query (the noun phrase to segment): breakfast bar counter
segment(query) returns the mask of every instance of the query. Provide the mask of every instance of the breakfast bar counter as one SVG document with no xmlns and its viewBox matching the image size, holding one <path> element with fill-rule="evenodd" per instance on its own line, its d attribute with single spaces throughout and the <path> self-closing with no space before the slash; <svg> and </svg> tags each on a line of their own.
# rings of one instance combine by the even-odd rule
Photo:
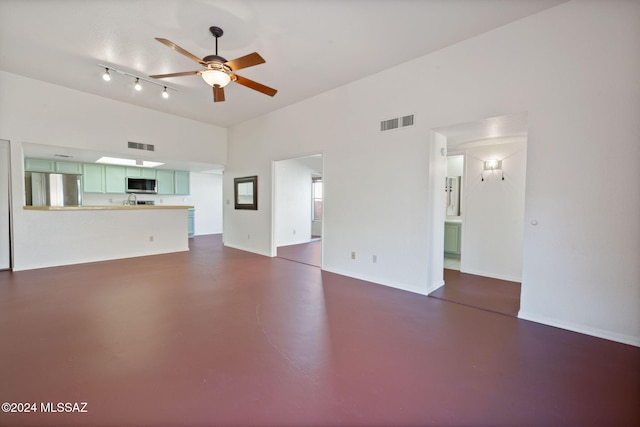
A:
<svg viewBox="0 0 640 427">
<path fill-rule="evenodd" d="M 15 271 L 82 263 L 187 251 L 189 250 L 189 231 L 191 206 L 184 205 L 108 205 L 104 206 L 66 206 L 62 207 L 40 206 L 24 206 L 20 221 L 16 221 L 15 226 L 21 234 L 30 237 L 16 240 L 14 248 L 15 253 L 21 255 L 13 267 Z"/>
<path fill-rule="evenodd" d="M 188 209 L 193 208 L 193 206 L 173 205 L 106 205 L 104 206 L 24 206 L 24 210 L 63 211 L 95 210 L 141 210 L 176 209 Z"/>
</svg>

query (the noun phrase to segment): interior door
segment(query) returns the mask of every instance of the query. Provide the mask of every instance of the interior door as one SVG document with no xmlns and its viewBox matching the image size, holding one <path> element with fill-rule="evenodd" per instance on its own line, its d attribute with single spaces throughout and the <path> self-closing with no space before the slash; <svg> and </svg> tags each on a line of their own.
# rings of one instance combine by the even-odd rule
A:
<svg viewBox="0 0 640 427">
<path fill-rule="evenodd" d="M 11 268 L 10 244 L 10 219 L 9 221 L 10 207 L 9 199 L 10 195 L 9 188 L 10 177 L 9 142 L 4 140 L 0 140 L 0 270 Z"/>
</svg>

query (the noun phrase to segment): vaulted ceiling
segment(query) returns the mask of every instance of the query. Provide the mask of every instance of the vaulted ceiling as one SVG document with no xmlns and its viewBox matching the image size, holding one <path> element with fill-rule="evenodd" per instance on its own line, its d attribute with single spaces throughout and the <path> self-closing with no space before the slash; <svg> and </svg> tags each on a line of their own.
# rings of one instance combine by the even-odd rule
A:
<svg viewBox="0 0 640 427">
<path fill-rule="evenodd" d="M 250 0 L 246 1 L 146 0 L 0 0 L 0 69 L 12 73 L 124 102 L 225 127 L 259 116 L 483 33 L 554 6 L 566 0 L 314 0 Z M 265 59 L 267 63 L 241 70 L 238 74 L 279 90 L 273 98 L 234 83 L 226 87 L 226 102 L 213 103 L 211 88 L 197 75 L 165 79 L 157 82 L 169 86 L 170 99 L 160 98 L 162 87 L 143 82 L 143 90 L 138 92 L 133 89 L 134 78 L 113 71 L 111 82 L 102 81 L 100 63 L 143 78 L 150 75 L 202 69 L 200 65 L 155 40 L 155 36 L 166 38 L 198 57 L 215 53 L 215 41 L 208 28 L 214 25 L 223 28 L 224 34 L 219 40 L 219 55 L 231 60 L 256 51 Z"/>
</svg>

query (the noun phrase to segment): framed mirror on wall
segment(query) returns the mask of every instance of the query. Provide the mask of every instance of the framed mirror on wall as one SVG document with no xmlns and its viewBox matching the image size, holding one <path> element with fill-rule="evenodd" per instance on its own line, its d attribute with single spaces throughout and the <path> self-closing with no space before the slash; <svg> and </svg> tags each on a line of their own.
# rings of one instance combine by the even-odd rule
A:
<svg viewBox="0 0 640 427">
<path fill-rule="evenodd" d="M 257 176 L 234 178 L 234 199 L 235 209 L 256 210 L 258 209 L 257 197 L 258 198 Z"/>
</svg>

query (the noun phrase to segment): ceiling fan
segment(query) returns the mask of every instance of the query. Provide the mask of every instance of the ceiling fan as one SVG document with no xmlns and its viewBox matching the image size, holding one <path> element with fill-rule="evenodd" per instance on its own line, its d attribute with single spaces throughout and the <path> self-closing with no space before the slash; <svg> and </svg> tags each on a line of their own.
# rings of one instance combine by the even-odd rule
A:
<svg viewBox="0 0 640 427">
<path fill-rule="evenodd" d="M 257 65 L 266 62 L 259 54 L 255 52 L 230 61 L 218 55 L 218 38 L 223 35 L 223 29 L 213 26 L 209 29 L 216 40 L 216 53 L 213 55 L 208 55 L 201 59 L 192 54 L 169 40 L 162 38 L 154 38 L 158 41 L 205 67 L 203 70 L 154 75 L 148 76 L 157 79 L 200 74 L 204 80 L 213 88 L 213 94 L 214 102 L 220 102 L 225 101 L 224 87 L 232 81 L 270 96 L 274 96 L 277 92 L 277 90 L 236 74 L 235 71 Z"/>
</svg>

